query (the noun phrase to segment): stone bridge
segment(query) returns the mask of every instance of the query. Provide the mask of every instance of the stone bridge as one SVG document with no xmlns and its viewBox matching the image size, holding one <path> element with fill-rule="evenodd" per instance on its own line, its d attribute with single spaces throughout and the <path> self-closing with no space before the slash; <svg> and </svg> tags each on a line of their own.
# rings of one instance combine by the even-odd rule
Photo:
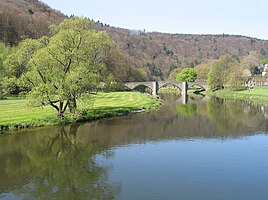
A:
<svg viewBox="0 0 268 200">
<path fill-rule="evenodd" d="M 182 94 L 187 94 L 188 88 L 191 87 L 195 86 L 199 86 L 207 90 L 208 88 L 206 84 L 205 83 L 189 82 L 185 82 L 167 81 L 154 81 L 150 82 L 129 82 L 125 83 L 126 86 L 131 89 L 134 89 L 139 86 L 145 86 L 151 89 L 152 91 L 152 95 L 154 95 L 154 96 L 158 94 L 159 89 L 168 85 L 173 85 L 177 87 L 181 90 Z"/>
</svg>

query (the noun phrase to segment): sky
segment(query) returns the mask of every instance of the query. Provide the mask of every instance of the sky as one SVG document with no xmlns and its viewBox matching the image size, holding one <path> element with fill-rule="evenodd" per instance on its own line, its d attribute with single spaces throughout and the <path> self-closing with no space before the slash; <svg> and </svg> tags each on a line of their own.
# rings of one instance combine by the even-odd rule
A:
<svg viewBox="0 0 268 200">
<path fill-rule="evenodd" d="M 187 34 L 230 34 L 254 37 L 261 39 L 268 39 L 268 27 L 267 23 L 268 15 L 268 0 L 160 0 L 85 0 L 40 0 L 51 7 L 69 16 L 73 14 L 77 16 L 82 16 L 111 25 L 112 26 L 134 30 L 145 30 L 147 32 L 158 31 L 156 32 Z"/>
</svg>

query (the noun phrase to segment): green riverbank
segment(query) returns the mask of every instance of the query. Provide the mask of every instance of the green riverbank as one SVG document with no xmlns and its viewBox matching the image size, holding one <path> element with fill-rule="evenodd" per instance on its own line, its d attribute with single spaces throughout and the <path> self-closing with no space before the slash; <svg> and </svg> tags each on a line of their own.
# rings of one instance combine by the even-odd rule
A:
<svg viewBox="0 0 268 200">
<path fill-rule="evenodd" d="M 95 95 L 88 95 L 78 100 L 78 106 L 79 112 L 75 116 L 71 116 L 68 112 L 65 115 L 65 119 L 63 123 L 71 123 L 89 121 L 107 117 L 110 117 L 120 115 L 124 115 L 135 112 L 151 110 L 161 106 L 161 100 L 152 97 L 152 96 L 144 94 L 137 92 L 112 92 L 110 93 L 99 93 Z M 8 98 L 5 100 L 0 100 L 0 131 L 11 129 L 17 129 L 24 128 L 45 126 L 54 125 L 58 124 L 56 117 L 56 111 L 50 106 L 45 106 L 41 108 L 37 107 L 34 108 L 29 106 L 26 99 L 21 99 L 12 97 L 14 98 Z"/>
<path fill-rule="evenodd" d="M 205 94 L 209 96 L 213 96 L 222 98 L 227 99 L 235 99 L 249 101 L 253 102 L 260 103 L 268 104 L 268 87 L 253 87 L 246 90 L 240 91 L 225 90 L 221 90 L 214 92 L 207 91 L 203 94 Z"/>
</svg>

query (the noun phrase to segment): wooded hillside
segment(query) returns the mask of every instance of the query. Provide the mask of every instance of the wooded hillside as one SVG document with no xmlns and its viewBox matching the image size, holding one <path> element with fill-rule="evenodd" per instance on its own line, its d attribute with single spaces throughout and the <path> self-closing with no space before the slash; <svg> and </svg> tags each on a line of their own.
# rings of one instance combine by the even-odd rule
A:
<svg viewBox="0 0 268 200">
<path fill-rule="evenodd" d="M 63 14 L 51 8 L 45 4 L 37 0 L 1 0 L 0 5 L 0 39 L 7 44 L 12 46 L 17 45 L 20 40 L 27 38 L 38 38 L 48 33 L 48 27 L 49 25 L 61 22 L 65 17 Z"/>
<path fill-rule="evenodd" d="M 115 42 L 123 55 L 120 59 L 125 60 L 120 64 L 131 69 L 135 69 L 130 72 L 128 77 L 132 77 L 136 76 L 138 80 L 166 79 L 170 75 L 171 71 L 177 68 L 193 67 L 209 60 L 218 59 L 221 55 L 230 54 L 235 56 L 239 59 L 250 54 L 250 52 L 255 52 L 261 58 L 266 58 L 268 53 L 268 41 L 259 39 L 235 35 L 228 35 L 224 34 L 218 35 L 201 35 L 179 34 L 173 34 L 153 32 L 149 33 L 144 31 L 130 30 L 108 26 L 98 22 L 95 27 L 100 30 L 104 30 L 108 32 L 110 36 Z M 0 5 L 0 40 L 9 45 L 17 45 L 19 41 L 25 38 L 37 38 L 48 33 L 48 25 L 61 22 L 66 16 L 59 12 L 54 10 L 38 0 L 1 0 Z"/>
<path fill-rule="evenodd" d="M 154 32 L 150 33 L 139 31 L 133 31 L 124 29 L 109 27 L 103 27 L 102 29 L 107 30 L 112 38 L 125 55 L 138 67 L 142 66 L 153 75 L 157 75 L 166 78 L 174 68 L 178 68 L 193 67 L 209 60 L 218 59 L 221 55 L 230 54 L 235 56 L 239 59 L 250 54 L 250 52 L 256 52 L 261 58 L 265 58 L 268 53 L 268 41 L 243 36 L 233 35 L 205 35 L 171 34 Z"/>
</svg>

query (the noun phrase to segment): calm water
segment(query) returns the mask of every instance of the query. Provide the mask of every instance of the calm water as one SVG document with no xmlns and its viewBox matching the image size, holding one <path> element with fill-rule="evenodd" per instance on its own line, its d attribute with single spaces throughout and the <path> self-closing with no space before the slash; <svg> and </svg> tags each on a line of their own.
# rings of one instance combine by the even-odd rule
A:
<svg viewBox="0 0 268 200">
<path fill-rule="evenodd" d="M 178 97 L 168 94 L 165 106 L 159 111 L 107 119 L 85 124 L 26 131 L 13 135 L 0 137 L 0 199 L 114 199 L 131 200 L 144 199 L 148 200 L 167 199 L 193 200 L 197 199 L 212 200 L 264 200 L 268 198 L 268 107 L 244 102 L 204 98 L 188 99 L 188 104 L 184 105 Z"/>
</svg>

